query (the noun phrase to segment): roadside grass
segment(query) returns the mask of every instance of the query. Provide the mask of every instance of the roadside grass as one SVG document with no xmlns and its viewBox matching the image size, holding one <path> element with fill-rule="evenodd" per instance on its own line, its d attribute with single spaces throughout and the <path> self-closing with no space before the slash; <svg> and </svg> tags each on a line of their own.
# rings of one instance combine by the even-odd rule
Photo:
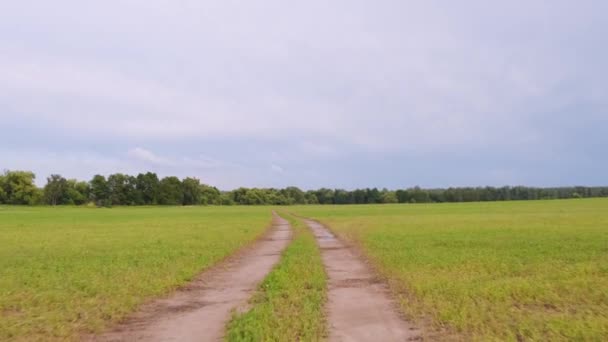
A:
<svg viewBox="0 0 608 342">
<path fill-rule="evenodd" d="M 406 315 L 415 320 L 432 322 L 435 328 L 446 330 L 451 337 L 467 340 L 569 340 L 608 341 L 608 199 L 570 200 L 483 203 L 347 206 L 304 206 L 291 209 L 300 215 L 315 218 L 325 223 L 341 237 L 359 245 L 381 274 L 387 278 Z"/>
<path fill-rule="evenodd" d="M 289 215 L 282 214 L 290 223 L 294 231 L 294 239 L 284 252 L 280 261 L 277 265 L 261 284 L 259 289 L 252 301 L 252 307 L 249 311 L 239 314 L 235 313 L 227 328 L 226 341 L 318 341 L 324 338 L 326 331 L 323 308 L 326 298 L 326 275 L 323 267 L 319 249 L 311 232 L 301 221 Z"/>
<path fill-rule="evenodd" d="M 2 206 L 0 212 L 0 340 L 32 341 L 39 340 L 77 340 L 83 333 L 98 332 L 110 324 L 123 318 L 146 300 L 164 294 L 189 281 L 197 274 L 262 235 L 270 222 L 270 209 L 263 207 L 148 207 L 103 209 L 66 207 L 12 207 Z"/>
</svg>

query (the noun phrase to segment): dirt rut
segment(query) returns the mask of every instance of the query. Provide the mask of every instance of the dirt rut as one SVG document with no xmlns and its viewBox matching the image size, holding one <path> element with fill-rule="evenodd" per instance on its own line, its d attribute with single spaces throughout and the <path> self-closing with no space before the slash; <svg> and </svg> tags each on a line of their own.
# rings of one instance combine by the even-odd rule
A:
<svg viewBox="0 0 608 342">
<path fill-rule="evenodd" d="M 396 303 L 392 300 L 387 286 L 377 280 L 370 268 L 359 256 L 338 239 L 325 227 L 320 223 L 310 220 L 305 220 L 307 224 L 312 230 L 319 244 L 329 281 L 327 310 L 330 341 L 409 341 L 421 339 L 420 331 L 406 321 L 402 319 L 396 308 Z"/>
<path fill-rule="evenodd" d="M 273 226 L 267 235 L 250 247 L 201 275 L 190 284 L 166 298 L 157 300 L 144 306 L 140 311 L 112 330 L 102 335 L 91 337 L 92 341 L 216 341 L 223 339 L 226 324 L 230 318 L 232 309 L 245 309 L 248 300 L 253 294 L 257 286 L 279 260 L 281 253 L 291 239 L 291 230 L 287 221 L 274 214 Z"/>
</svg>

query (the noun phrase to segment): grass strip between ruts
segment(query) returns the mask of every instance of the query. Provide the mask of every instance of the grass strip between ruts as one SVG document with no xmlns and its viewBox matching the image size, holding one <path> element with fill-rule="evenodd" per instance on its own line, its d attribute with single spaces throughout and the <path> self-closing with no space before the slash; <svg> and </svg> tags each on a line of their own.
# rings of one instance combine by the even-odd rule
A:
<svg viewBox="0 0 608 342">
<path fill-rule="evenodd" d="M 252 308 L 247 312 L 240 314 L 235 314 L 227 327 L 226 341 L 313 341 L 322 340 L 326 333 L 324 311 L 324 304 L 326 300 L 326 275 L 322 262 L 320 252 L 314 237 L 308 228 L 299 220 L 289 215 L 281 215 L 288 219 L 294 231 L 294 239 L 284 252 L 280 261 L 260 285 L 259 290 L 252 300 Z"/>
</svg>

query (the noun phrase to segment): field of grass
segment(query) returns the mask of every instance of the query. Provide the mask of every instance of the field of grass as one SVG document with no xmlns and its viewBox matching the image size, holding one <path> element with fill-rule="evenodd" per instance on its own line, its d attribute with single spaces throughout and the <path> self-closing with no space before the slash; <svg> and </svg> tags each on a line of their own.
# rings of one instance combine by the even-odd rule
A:
<svg viewBox="0 0 608 342">
<path fill-rule="evenodd" d="M 289 220 L 295 234 L 293 242 L 284 252 L 281 261 L 266 278 L 260 286 L 259 290 L 252 302 L 253 308 L 246 313 L 235 315 L 228 326 L 227 341 L 315 341 L 322 340 L 325 334 L 325 324 L 323 312 L 323 307 L 326 297 L 326 277 L 321 258 L 319 249 L 311 232 L 301 221 L 291 216 L 282 214 L 283 217 Z"/>
<path fill-rule="evenodd" d="M 111 322 L 121 319 L 145 300 L 162 294 L 186 282 L 198 273 L 261 235 L 269 225 L 271 217 L 269 207 L 152 207 L 103 209 L 59 207 L 0 207 L 0 340 L 56 340 L 76 339 L 80 333 L 98 331 Z"/>
<path fill-rule="evenodd" d="M 308 206 L 294 207 L 289 210 L 322 221 L 341 237 L 359 245 L 375 265 L 380 274 L 388 279 L 401 304 L 404 313 L 414 319 L 429 321 L 436 327 L 467 340 L 571 340 L 608 341 L 608 199 L 603 199 L 447 204 L 389 205 L 375 206 Z"/>
</svg>

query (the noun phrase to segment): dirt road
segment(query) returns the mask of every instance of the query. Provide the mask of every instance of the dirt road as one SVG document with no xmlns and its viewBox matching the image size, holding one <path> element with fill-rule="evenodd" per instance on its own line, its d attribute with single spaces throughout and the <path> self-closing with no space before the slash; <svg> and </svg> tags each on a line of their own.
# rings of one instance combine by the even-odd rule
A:
<svg viewBox="0 0 608 342">
<path fill-rule="evenodd" d="M 291 240 L 291 230 L 287 221 L 274 214 L 273 226 L 268 234 L 254 245 L 210 270 L 203 273 L 192 283 L 164 299 L 157 300 L 147 305 L 123 323 L 103 335 L 91 337 L 91 341 L 218 341 L 223 337 L 225 326 L 230 317 L 231 311 L 236 308 L 244 308 L 258 285 L 280 259 L 281 253 Z"/>
<path fill-rule="evenodd" d="M 385 284 L 377 281 L 368 265 L 355 253 L 348 248 L 326 228 L 317 222 L 310 220 L 306 220 L 307 225 L 311 228 L 320 246 L 323 260 L 329 280 L 327 311 L 328 317 L 329 341 L 408 341 L 421 339 L 421 332 L 401 318 Z"/>
</svg>

